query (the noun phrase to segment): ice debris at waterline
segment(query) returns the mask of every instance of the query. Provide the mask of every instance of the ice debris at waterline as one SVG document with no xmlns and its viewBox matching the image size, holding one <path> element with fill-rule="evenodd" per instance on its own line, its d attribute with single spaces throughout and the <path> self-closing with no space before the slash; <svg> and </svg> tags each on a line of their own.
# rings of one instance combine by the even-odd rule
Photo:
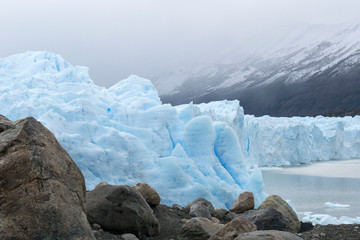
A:
<svg viewBox="0 0 360 240">
<path fill-rule="evenodd" d="M 319 224 L 322 225 L 335 224 L 333 225 L 346 224 L 360 224 L 360 217 L 353 218 L 349 217 L 343 216 L 339 218 L 334 217 L 327 214 L 313 214 L 310 212 L 304 212 L 305 216 L 302 218 L 302 222 L 312 222 L 313 225 Z"/>
<path fill-rule="evenodd" d="M 319 160 L 360 158 L 360 118 L 322 118 L 280 118 L 244 116 L 243 110 L 238 101 L 223 101 L 197 105 L 191 104 L 174 107 L 168 104 L 162 104 L 156 90 L 150 81 L 136 76 L 131 76 L 108 89 L 95 85 L 91 80 L 86 67 L 74 67 L 56 54 L 44 52 L 27 52 L 0 59 L 0 113 L 13 120 L 33 116 L 51 130 L 75 161 L 85 176 L 88 189 L 92 189 L 99 182 L 106 181 L 112 184 L 127 184 L 132 185 L 138 182 L 147 182 L 156 189 L 162 197 L 164 204 L 180 203 L 185 204 L 199 197 L 204 197 L 213 203 L 215 207 L 230 207 L 240 192 L 249 191 L 254 193 L 257 206 L 264 198 L 261 173 L 258 169 L 249 174 L 247 169 L 258 166 L 274 166 L 296 164 Z"/>
</svg>

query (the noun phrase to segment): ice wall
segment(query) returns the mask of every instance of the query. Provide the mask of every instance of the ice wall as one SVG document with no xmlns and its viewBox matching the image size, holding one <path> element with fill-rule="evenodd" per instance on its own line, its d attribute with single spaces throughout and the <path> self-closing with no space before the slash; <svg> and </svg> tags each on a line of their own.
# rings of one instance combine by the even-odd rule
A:
<svg viewBox="0 0 360 240">
<path fill-rule="evenodd" d="M 239 101 L 227 101 L 213 102 L 206 104 L 193 105 L 195 115 L 202 115 L 209 116 L 215 121 L 226 122 L 234 130 L 238 137 L 240 144 L 241 157 L 246 160 L 247 166 L 271 167 L 273 166 L 294 165 L 312 162 L 312 161 L 335 160 L 356 159 L 360 159 L 360 116 L 339 118 L 329 118 L 320 116 L 316 117 L 307 117 L 277 118 L 266 116 L 260 117 L 256 117 L 249 115 L 244 115 L 243 108 L 239 106 Z M 183 105 L 175 107 L 180 110 L 183 109 L 189 105 Z"/>
<path fill-rule="evenodd" d="M 223 101 L 196 105 L 190 104 L 173 107 L 167 104 L 162 104 L 156 90 L 149 80 L 131 76 L 108 89 L 97 86 L 90 79 L 87 68 L 81 67 L 74 67 L 56 54 L 44 52 L 29 52 L 0 59 L 0 113 L 13 120 L 33 116 L 50 129 L 73 158 L 85 176 L 88 190 L 101 181 L 106 181 L 112 184 L 127 184 L 132 185 L 138 182 L 146 182 L 156 188 L 162 197 L 164 204 L 178 203 L 184 205 L 198 197 L 208 198 L 216 207 L 230 207 L 239 193 L 245 190 L 254 192 L 257 205 L 265 198 L 262 187 L 262 179 L 261 172 L 255 169 L 250 176 L 247 169 L 258 166 L 272 166 L 296 164 L 319 160 L 360 158 L 360 118 L 279 118 L 244 116 L 244 112 L 238 101 Z"/>
<path fill-rule="evenodd" d="M 58 55 L 45 52 L 28 52 L 0 59 L 0 113 L 13 120 L 33 116 L 51 130 L 75 161 L 85 176 L 87 188 L 92 190 L 100 181 L 106 181 L 112 184 L 127 184 L 132 185 L 138 182 L 147 182 L 158 190 L 165 204 L 179 203 L 184 205 L 198 197 L 208 198 L 216 207 L 230 207 L 239 193 L 245 190 L 254 191 L 258 204 L 265 196 L 262 189 L 261 173 L 254 173 L 251 177 L 247 171 L 247 164 L 240 150 L 240 144 L 237 134 L 232 125 L 224 121 L 217 121 L 209 116 L 200 116 L 197 108 L 190 104 L 180 111 L 167 104 L 162 104 L 156 90 L 150 81 L 135 76 L 131 76 L 108 89 L 97 86 L 90 79 L 86 68 L 72 66 Z"/>
</svg>

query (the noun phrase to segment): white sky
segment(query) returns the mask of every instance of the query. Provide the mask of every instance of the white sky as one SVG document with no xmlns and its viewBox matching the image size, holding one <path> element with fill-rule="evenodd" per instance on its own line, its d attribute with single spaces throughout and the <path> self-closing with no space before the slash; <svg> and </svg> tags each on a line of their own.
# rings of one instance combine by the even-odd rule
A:
<svg viewBox="0 0 360 240">
<path fill-rule="evenodd" d="M 90 75 L 95 82 L 100 85 L 110 86 L 115 83 L 133 73 L 147 77 L 166 71 L 181 62 L 186 62 L 216 56 L 240 46 L 246 48 L 247 42 L 250 37 L 279 26 L 302 22 L 314 24 L 324 23 L 333 24 L 360 20 L 360 0 L 354 0 L 167 0 L 32 0 L 0 0 L 0 57 L 4 57 L 29 50 L 45 50 L 58 53 L 74 65 L 90 66 Z"/>
</svg>

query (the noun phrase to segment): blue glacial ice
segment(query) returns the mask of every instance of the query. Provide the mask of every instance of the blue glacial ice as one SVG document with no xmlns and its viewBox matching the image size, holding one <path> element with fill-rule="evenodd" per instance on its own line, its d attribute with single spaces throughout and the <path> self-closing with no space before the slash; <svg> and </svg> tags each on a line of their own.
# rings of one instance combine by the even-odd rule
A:
<svg viewBox="0 0 360 240">
<path fill-rule="evenodd" d="M 132 185 L 138 182 L 146 182 L 154 187 L 162 197 L 162 203 L 169 205 L 175 203 L 184 205 L 198 197 L 203 197 L 211 201 L 215 207 L 230 207 L 241 191 L 250 191 L 254 193 L 257 206 L 265 197 L 261 172 L 257 167 L 291 165 L 320 160 L 360 158 L 360 117 L 332 118 L 274 118 L 266 116 L 258 118 L 246 115 L 238 101 L 222 101 L 196 105 L 192 103 L 174 107 L 168 104 L 162 104 L 156 90 L 150 81 L 134 75 L 107 89 L 94 84 L 88 75 L 88 68 L 73 66 L 58 55 L 46 52 L 27 52 L 23 54 L 14 55 L 0 60 L 0 113 L 12 120 L 33 116 L 53 132 L 61 144 L 73 158 L 85 176 L 87 188 L 92 190 L 100 181 L 106 181 L 111 184 L 125 184 Z"/>
</svg>

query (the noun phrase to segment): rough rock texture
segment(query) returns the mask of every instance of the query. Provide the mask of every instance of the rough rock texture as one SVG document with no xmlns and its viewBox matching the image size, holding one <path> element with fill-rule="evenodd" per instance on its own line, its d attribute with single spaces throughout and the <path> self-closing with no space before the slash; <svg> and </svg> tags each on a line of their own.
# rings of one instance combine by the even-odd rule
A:
<svg viewBox="0 0 360 240">
<path fill-rule="evenodd" d="M 191 217 L 202 217 L 206 218 L 211 219 L 211 213 L 215 212 L 214 211 L 214 208 L 212 204 L 207 200 L 203 198 L 197 198 L 197 199 L 190 203 L 184 208 L 187 210 L 189 210 L 189 213 Z"/>
<path fill-rule="evenodd" d="M 154 188 L 145 183 L 139 183 L 135 185 L 135 187 L 142 195 L 151 207 L 159 206 L 161 199 L 159 195 Z"/>
<path fill-rule="evenodd" d="M 261 231 L 256 231 L 252 232 L 244 233 L 238 236 L 235 240 L 257 240 L 261 239 L 272 240 L 301 240 L 301 238 L 291 233 L 287 232 L 280 231 L 274 230 L 259 230 Z"/>
<path fill-rule="evenodd" d="M 256 231 L 257 227 L 252 223 L 246 219 L 241 217 L 238 218 L 233 220 L 217 231 L 209 240 L 232 240 L 234 239 L 242 233 Z"/>
<path fill-rule="evenodd" d="M 272 208 L 266 208 L 264 209 L 250 210 L 244 213 L 237 215 L 239 217 L 243 217 L 245 218 L 256 225 L 258 230 L 275 230 L 284 231 L 286 228 L 286 220 L 283 215 L 279 212 Z"/>
<path fill-rule="evenodd" d="M 276 195 L 271 195 L 260 205 L 258 209 L 272 208 L 281 213 L 282 213 L 286 220 L 286 228 L 285 230 L 290 232 L 295 233 L 299 232 L 300 228 L 300 222 L 297 215 L 296 214 L 289 205 L 289 204 L 280 197 Z"/>
<path fill-rule="evenodd" d="M 224 226 L 221 224 L 216 224 L 209 220 L 210 219 L 200 217 L 196 217 L 189 220 L 183 225 L 178 234 L 177 239 L 180 240 L 207 240 L 221 228 Z"/>
<path fill-rule="evenodd" d="M 57 141 L 53 134 L 40 123 L 32 117 L 13 122 L 0 115 L 0 240 L 11 239 L 95 239 L 85 215 L 85 183 L 83 175 L 72 159 Z"/>
<path fill-rule="evenodd" d="M 171 239 L 171 238 L 175 240 L 177 235 L 184 223 L 181 221 L 184 219 L 191 219 L 188 213 L 189 212 L 184 209 L 177 206 L 169 207 L 161 204 L 154 208 L 153 207 L 154 214 L 160 224 L 160 228 L 161 230 L 159 235 L 154 238 L 154 239 L 158 240 Z"/>
<path fill-rule="evenodd" d="M 359 240 L 360 238 L 360 225 L 358 224 L 346 224 L 334 225 L 331 224 L 327 225 L 317 225 L 311 230 L 306 232 L 298 233 L 297 235 L 303 239 L 306 240 L 312 240 L 310 239 L 317 240 L 342 240 L 340 239 L 347 240 Z"/>
<path fill-rule="evenodd" d="M 104 181 L 99 183 L 98 183 L 95 188 L 100 186 L 107 185 L 108 185 L 108 182 Z"/>
<path fill-rule="evenodd" d="M 115 235 L 111 233 L 104 231 L 93 230 L 94 235 L 96 239 L 97 240 L 124 240 L 120 238 L 120 235 Z"/>
<path fill-rule="evenodd" d="M 215 217 L 220 220 L 220 222 L 224 224 L 225 223 L 227 223 L 231 221 L 230 217 L 228 215 L 229 211 L 225 209 L 215 209 L 213 213 L 212 214 L 213 217 Z"/>
<path fill-rule="evenodd" d="M 135 235 L 131 234 L 127 233 L 129 234 L 124 234 L 120 235 L 120 239 L 123 240 L 138 240 L 138 239 Z"/>
<path fill-rule="evenodd" d="M 301 226 L 299 232 L 304 232 L 309 231 L 314 229 L 314 225 L 310 222 L 304 222 L 300 221 Z"/>
<path fill-rule="evenodd" d="M 144 236 L 153 236 L 159 234 L 160 230 L 159 224 L 148 204 L 140 193 L 132 187 L 126 186 L 102 185 L 91 191 L 87 192 L 86 197 L 87 202 L 86 206 L 88 219 L 91 224 L 96 223 L 100 225 L 105 230 L 118 233 L 132 233 L 140 238 L 144 238 Z"/>
<path fill-rule="evenodd" d="M 253 193 L 249 192 L 244 192 L 239 195 L 239 196 L 235 201 L 231 208 L 228 210 L 231 212 L 238 213 L 236 214 L 242 213 L 249 210 L 254 209 L 254 197 Z"/>
</svg>

